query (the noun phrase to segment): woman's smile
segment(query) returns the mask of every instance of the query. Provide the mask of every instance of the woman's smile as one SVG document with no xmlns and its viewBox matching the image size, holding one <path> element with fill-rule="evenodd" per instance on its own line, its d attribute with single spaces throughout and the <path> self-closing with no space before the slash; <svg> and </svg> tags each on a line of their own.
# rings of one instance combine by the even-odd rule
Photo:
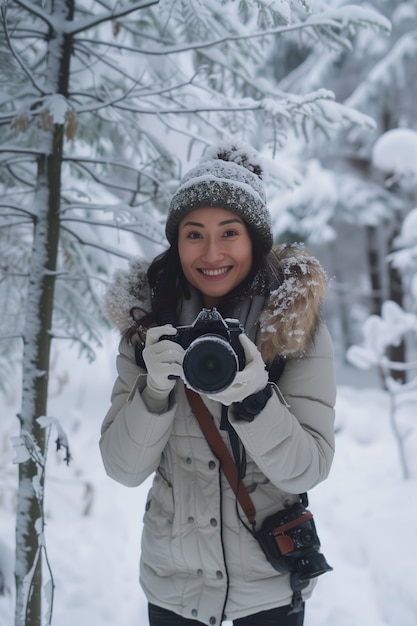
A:
<svg viewBox="0 0 417 626">
<path fill-rule="evenodd" d="M 221 268 L 216 268 L 212 269 L 208 268 L 202 268 L 199 270 L 205 277 L 210 278 L 222 278 L 231 269 L 231 265 L 227 267 Z"/>
<path fill-rule="evenodd" d="M 221 298 L 226 295 L 241 283 L 248 275 L 252 266 L 252 241 L 246 225 L 240 217 L 229 211 L 221 208 L 203 207 L 190 212 L 179 224 L 178 244 L 179 254 L 182 268 L 187 281 L 201 292 L 206 306 L 216 306 Z"/>
</svg>

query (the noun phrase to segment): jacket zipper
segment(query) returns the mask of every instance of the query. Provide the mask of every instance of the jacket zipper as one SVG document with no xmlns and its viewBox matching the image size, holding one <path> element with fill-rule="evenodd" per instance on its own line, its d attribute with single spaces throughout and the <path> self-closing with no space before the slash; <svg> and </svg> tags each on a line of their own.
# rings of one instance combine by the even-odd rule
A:
<svg viewBox="0 0 417 626">
<path fill-rule="evenodd" d="M 221 467 L 219 464 L 219 470 L 218 474 L 219 480 L 220 502 L 220 537 L 222 549 L 223 559 L 226 577 L 226 590 L 225 597 L 221 614 L 220 623 L 225 619 L 225 611 L 229 593 L 229 589 L 230 583 L 225 551 L 223 539 L 223 499 L 222 478 L 222 474 Z"/>
</svg>

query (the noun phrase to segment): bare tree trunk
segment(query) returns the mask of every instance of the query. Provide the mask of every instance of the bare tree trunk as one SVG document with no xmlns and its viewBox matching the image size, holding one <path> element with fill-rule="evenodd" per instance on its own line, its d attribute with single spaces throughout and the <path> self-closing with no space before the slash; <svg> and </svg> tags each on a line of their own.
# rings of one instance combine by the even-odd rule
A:
<svg viewBox="0 0 417 626">
<path fill-rule="evenodd" d="M 49 379 L 52 319 L 53 314 L 60 225 L 60 205 L 63 138 L 64 126 L 55 124 L 48 118 L 45 125 L 39 132 L 39 144 L 43 150 L 43 155 L 38 160 L 37 187 L 33 241 L 27 299 L 24 338 L 22 397 L 22 408 L 19 416 L 21 436 L 32 450 L 31 459 L 19 465 L 19 486 L 16 523 L 16 597 L 15 626 L 42 626 L 44 612 L 43 605 L 42 560 L 44 546 L 43 525 L 45 446 L 45 433 L 36 420 L 47 413 L 48 385 Z M 71 42 L 63 35 L 51 30 L 48 41 L 49 51 L 48 75 L 45 80 L 48 87 L 65 96 L 68 88 Z M 73 5 L 71 1 L 55 4 L 54 10 L 58 15 L 65 14 L 72 20 Z"/>
<path fill-rule="evenodd" d="M 367 253 L 369 268 L 369 277 L 371 285 L 371 314 L 377 315 L 381 315 L 382 305 L 384 300 L 383 293 L 383 287 L 381 273 L 381 256 L 380 247 L 378 239 L 378 229 L 374 226 L 367 226 L 366 229 Z"/>
<path fill-rule="evenodd" d="M 50 131 L 52 147 L 51 154 L 40 159 L 38 166 L 37 216 L 35 225 L 28 292 L 24 340 L 22 409 L 20 416 L 22 438 L 35 443 L 40 454 L 37 462 L 35 457 L 19 465 L 19 491 L 16 526 L 16 626 L 42 626 L 42 535 L 44 474 L 42 470 L 45 456 L 45 436 L 35 419 L 47 414 L 48 378 L 50 355 L 52 321 L 59 235 L 60 162 L 62 147 L 62 127 L 56 127 L 54 131 Z"/>
<path fill-rule="evenodd" d="M 404 293 L 401 275 L 398 269 L 390 263 L 388 268 L 389 282 L 389 299 L 395 302 L 401 307 L 403 307 L 404 301 Z M 406 344 L 404 338 L 398 345 L 389 347 L 387 351 L 387 355 L 390 360 L 401 363 L 406 363 Z M 395 248 L 393 243 L 400 232 L 401 224 L 401 220 L 397 219 L 397 224 L 392 235 L 390 236 L 388 253 L 391 253 Z M 406 372 L 404 371 L 391 370 L 390 375 L 396 380 L 404 384 L 406 381 Z"/>
<path fill-rule="evenodd" d="M 33 452 L 32 458 L 19 466 L 19 490 L 16 525 L 16 626 L 42 626 L 41 598 L 42 594 L 41 527 L 43 516 L 43 461 L 45 454 L 45 431 L 37 424 L 36 419 L 47 414 L 48 379 L 51 339 L 51 333 L 59 233 L 59 201 L 60 171 L 59 162 L 62 139 L 62 131 L 49 132 L 53 144 L 51 155 L 39 159 L 38 172 L 37 214 L 34 233 L 27 301 L 24 342 L 23 365 L 23 387 L 22 408 L 19 417 L 21 425 L 21 437 L 30 445 L 32 441 L 38 447 Z"/>
</svg>

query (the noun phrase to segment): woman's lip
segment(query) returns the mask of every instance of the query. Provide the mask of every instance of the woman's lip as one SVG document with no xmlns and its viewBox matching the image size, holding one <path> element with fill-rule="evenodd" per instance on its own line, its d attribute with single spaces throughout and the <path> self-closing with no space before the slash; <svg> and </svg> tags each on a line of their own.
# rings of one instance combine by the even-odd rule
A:
<svg viewBox="0 0 417 626">
<path fill-rule="evenodd" d="M 231 267 L 232 266 L 226 266 L 228 267 L 216 268 L 199 268 L 198 271 L 205 277 L 212 278 L 216 278 L 221 277 L 228 273 L 230 271 Z"/>
</svg>

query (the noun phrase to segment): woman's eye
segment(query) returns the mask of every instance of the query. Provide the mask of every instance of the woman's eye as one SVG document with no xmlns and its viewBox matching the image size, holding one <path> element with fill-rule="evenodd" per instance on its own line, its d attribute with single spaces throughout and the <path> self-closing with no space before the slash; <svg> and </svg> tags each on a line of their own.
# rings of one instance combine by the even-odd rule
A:
<svg viewBox="0 0 417 626">
<path fill-rule="evenodd" d="M 201 237 L 201 234 L 199 232 L 195 231 L 191 231 L 187 234 L 187 238 L 192 239 L 197 239 Z"/>
<path fill-rule="evenodd" d="M 237 235 L 238 234 L 236 230 L 232 229 L 228 229 L 224 234 L 225 237 L 233 237 Z"/>
</svg>

